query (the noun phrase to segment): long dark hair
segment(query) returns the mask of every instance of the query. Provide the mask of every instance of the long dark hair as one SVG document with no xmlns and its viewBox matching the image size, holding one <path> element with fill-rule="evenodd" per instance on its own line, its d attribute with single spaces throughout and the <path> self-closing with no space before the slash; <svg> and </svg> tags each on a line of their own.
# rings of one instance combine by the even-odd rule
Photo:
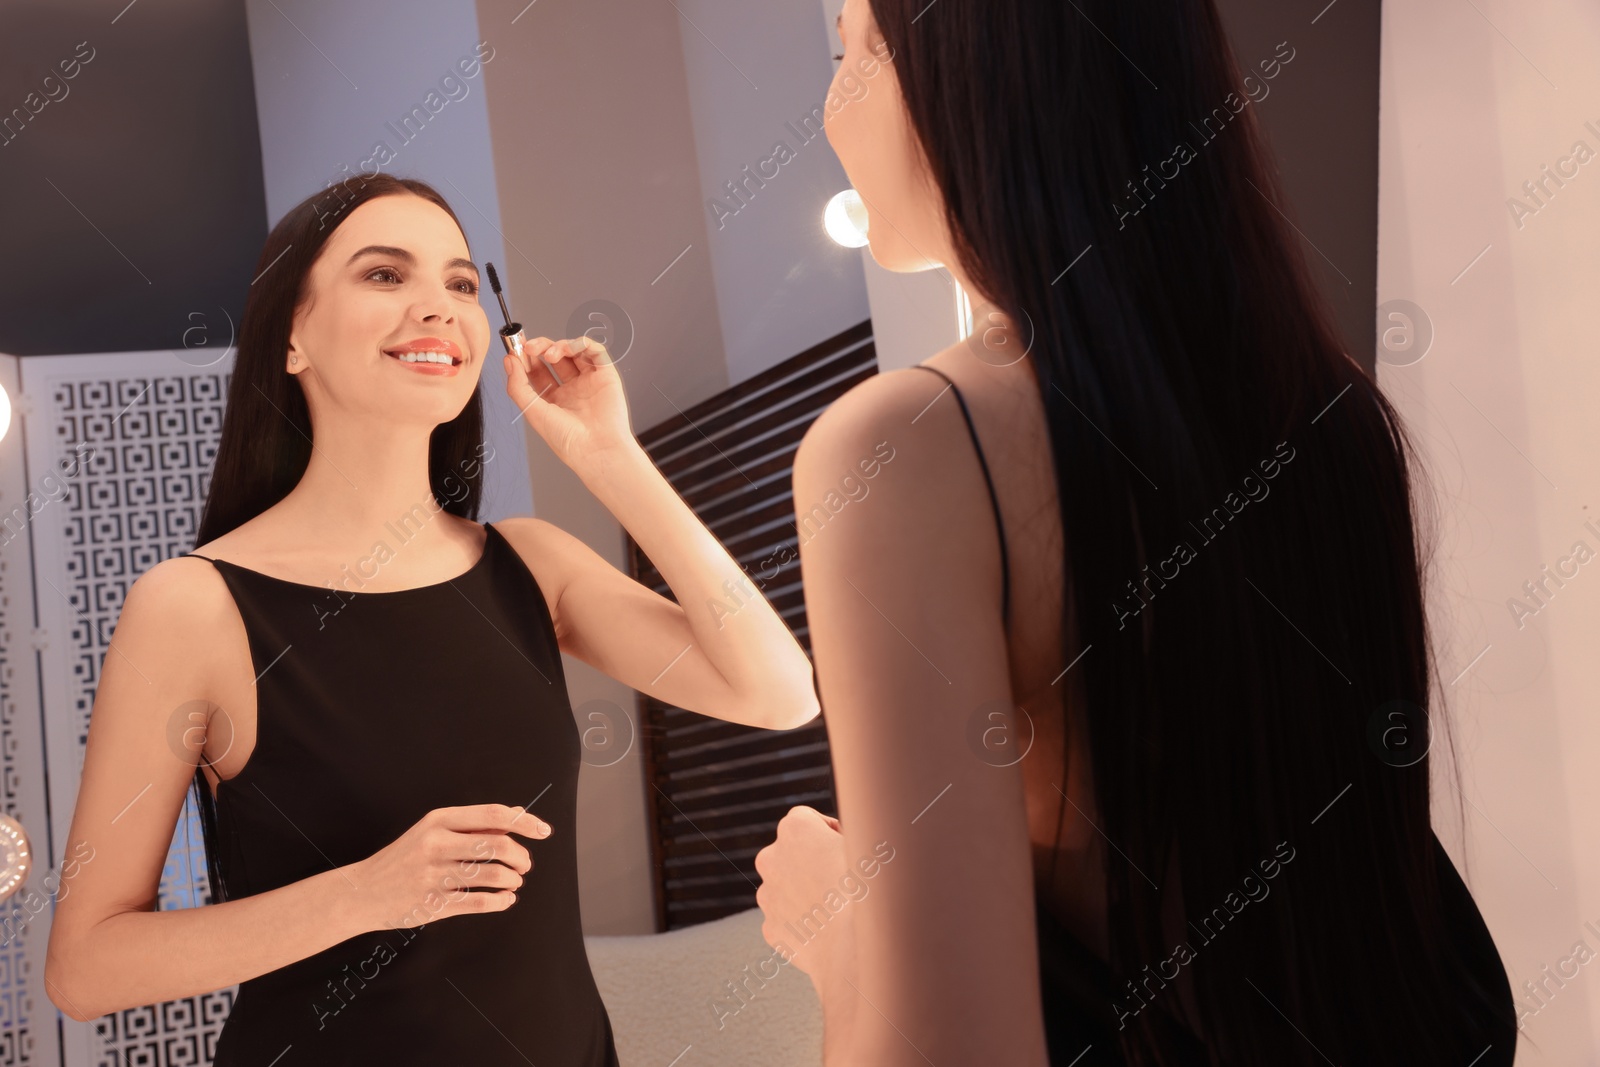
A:
<svg viewBox="0 0 1600 1067">
<path fill-rule="evenodd" d="M 1429 759 L 1396 758 L 1400 730 L 1425 753 L 1434 672 L 1423 592 L 1432 534 L 1419 538 L 1412 516 L 1413 446 L 1372 376 L 1342 350 L 1331 311 L 1312 283 L 1297 242 L 1272 205 L 1288 207 L 1212 1 L 870 0 L 919 143 L 941 195 L 956 257 L 975 288 L 1031 338 L 1031 361 L 1047 414 L 1067 558 L 1063 657 L 1085 700 L 1099 828 L 1120 852 L 1105 861 L 1111 970 L 1126 987 L 1121 1049 L 1130 1064 L 1176 1063 L 1177 1047 L 1153 1010 L 1133 1011 L 1138 982 L 1173 951 L 1155 887 L 1180 874 L 1185 919 L 1202 923 L 1277 857 L 1270 904 L 1252 904 L 1212 943 L 1188 931 L 1201 1032 L 1213 1064 L 1434 1063 L 1473 1019 L 1442 910 L 1430 811 Z M 1449 740 L 1446 718 L 1434 712 L 1434 732 Z"/>
<path fill-rule="evenodd" d="M 309 273 L 338 224 L 360 205 L 381 196 L 409 194 L 427 199 L 461 223 L 445 199 L 424 181 L 380 174 L 356 176 L 303 200 L 285 214 L 266 238 L 242 315 L 218 447 L 195 542 L 204 545 L 256 517 L 287 496 L 303 476 L 312 453 L 312 425 L 302 386 L 284 367 L 294 315 L 307 299 Z M 482 465 L 475 461 L 484 436 L 481 394 L 476 389 L 460 414 L 432 431 L 429 450 L 429 482 L 443 511 L 476 521 L 482 493 Z M 215 803 L 202 768 L 196 768 L 194 787 L 202 828 L 212 902 L 229 899 L 221 877 Z"/>
</svg>

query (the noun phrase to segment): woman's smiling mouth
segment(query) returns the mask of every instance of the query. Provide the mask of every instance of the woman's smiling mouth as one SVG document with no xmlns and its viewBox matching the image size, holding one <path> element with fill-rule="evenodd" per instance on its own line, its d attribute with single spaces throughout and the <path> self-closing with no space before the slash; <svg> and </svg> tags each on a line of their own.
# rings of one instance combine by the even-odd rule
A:
<svg viewBox="0 0 1600 1067">
<path fill-rule="evenodd" d="M 460 348 L 453 342 L 433 336 L 417 339 L 397 348 L 384 350 L 386 355 L 415 370 L 434 375 L 452 375 L 458 372 L 464 361 Z"/>
</svg>

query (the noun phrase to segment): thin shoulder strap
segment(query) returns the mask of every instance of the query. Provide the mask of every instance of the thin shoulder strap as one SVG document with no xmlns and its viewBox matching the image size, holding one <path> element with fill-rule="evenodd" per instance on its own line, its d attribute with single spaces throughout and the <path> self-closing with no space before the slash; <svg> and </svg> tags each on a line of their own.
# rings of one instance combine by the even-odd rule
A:
<svg viewBox="0 0 1600 1067">
<path fill-rule="evenodd" d="M 1009 622 L 1009 574 L 1005 535 L 996 491 L 971 417 L 963 396 L 949 376 L 933 367 L 923 364 L 912 364 L 915 368 L 930 371 L 945 379 L 956 396 L 969 431 L 988 490 L 996 519 L 1000 550 L 1002 573 L 1002 619 Z"/>
<path fill-rule="evenodd" d="M 200 558 L 205 559 L 215 564 L 217 561 L 209 557 L 206 557 L 197 553 L 191 552 L 187 552 L 180 555 L 187 556 L 192 556 L 196 558 Z"/>
</svg>

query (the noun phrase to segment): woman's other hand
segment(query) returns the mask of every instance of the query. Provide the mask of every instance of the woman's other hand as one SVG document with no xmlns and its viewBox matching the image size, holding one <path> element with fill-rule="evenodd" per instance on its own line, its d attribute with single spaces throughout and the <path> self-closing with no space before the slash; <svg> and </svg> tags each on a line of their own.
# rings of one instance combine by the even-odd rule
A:
<svg viewBox="0 0 1600 1067">
<path fill-rule="evenodd" d="M 849 872 L 839 820 L 804 805 L 794 806 L 778 823 L 774 841 L 758 851 L 753 863 L 762 880 L 755 898 L 764 915 L 761 935 L 775 949 L 787 948 L 786 960 L 808 974 L 817 986 L 848 953 L 853 936 L 851 903 L 839 894 L 839 885 Z M 846 903 L 835 912 L 826 905 L 830 895 Z"/>
<path fill-rule="evenodd" d="M 524 342 L 521 358 L 512 353 L 506 354 L 507 392 L 529 422 L 562 461 L 581 474 L 584 466 L 618 450 L 638 446 L 631 429 L 622 382 L 604 344 L 583 336 L 557 342 L 541 336 Z"/>
<path fill-rule="evenodd" d="M 447 917 L 503 910 L 515 904 L 515 893 L 534 864 L 527 848 L 510 837 L 512 833 L 540 840 L 550 835 L 550 824 L 519 807 L 491 803 L 437 808 L 430 811 L 392 843 L 351 868 L 368 916 L 367 929 L 401 929 Z"/>
</svg>

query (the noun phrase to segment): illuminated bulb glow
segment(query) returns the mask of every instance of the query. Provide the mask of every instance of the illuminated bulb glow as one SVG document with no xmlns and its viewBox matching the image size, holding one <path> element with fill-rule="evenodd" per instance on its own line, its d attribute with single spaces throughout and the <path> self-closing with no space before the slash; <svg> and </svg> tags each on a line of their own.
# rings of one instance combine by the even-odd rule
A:
<svg viewBox="0 0 1600 1067">
<path fill-rule="evenodd" d="M 844 247 L 856 248 L 868 245 L 868 213 L 858 193 L 853 189 L 847 189 L 832 197 L 825 208 L 823 222 L 826 231 L 835 242 Z"/>
<path fill-rule="evenodd" d="M 852 188 L 840 192 L 830 199 L 824 211 L 824 227 L 829 236 L 841 246 L 854 248 L 868 245 L 868 214 L 859 194 Z M 956 290 L 956 312 L 958 336 L 963 341 L 973 333 L 973 313 L 970 297 L 958 284 Z"/>
</svg>

